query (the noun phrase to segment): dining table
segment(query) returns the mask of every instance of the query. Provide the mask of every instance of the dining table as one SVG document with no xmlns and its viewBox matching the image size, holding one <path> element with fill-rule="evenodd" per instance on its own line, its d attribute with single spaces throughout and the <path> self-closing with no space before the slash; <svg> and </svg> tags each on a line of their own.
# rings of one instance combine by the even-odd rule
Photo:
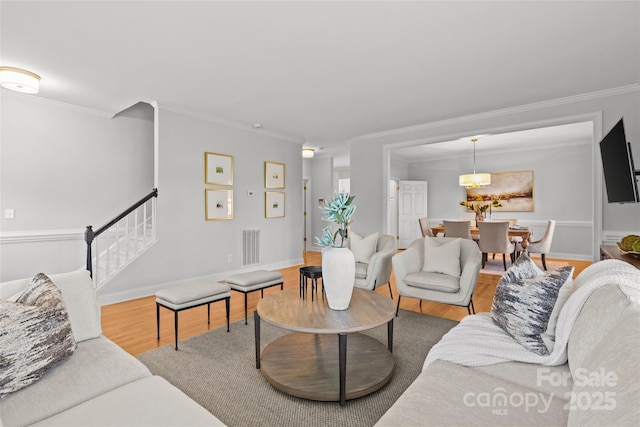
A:
<svg viewBox="0 0 640 427">
<path fill-rule="evenodd" d="M 508 232 L 509 237 L 519 237 L 522 239 L 521 246 L 525 252 L 529 244 L 529 240 L 532 234 L 532 230 L 530 228 L 516 225 L 509 227 Z M 431 227 L 431 230 L 434 236 L 438 236 L 439 234 L 444 235 L 444 225 L 442 224 L 437 225 L 439 226 Z M 479 228 L 475 226 L 471 226 L 470 232 L 473 235 L 479 236 Z"/>
</svg>

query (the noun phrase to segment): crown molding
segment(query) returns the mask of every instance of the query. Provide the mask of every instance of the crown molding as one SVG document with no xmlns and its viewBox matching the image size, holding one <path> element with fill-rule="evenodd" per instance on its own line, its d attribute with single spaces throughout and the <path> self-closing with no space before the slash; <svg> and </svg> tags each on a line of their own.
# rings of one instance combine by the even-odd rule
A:
<svg viewBox="0 0 640 427">
<path fill-rule="evenodd" d="M 108 112 L 100 110 L 54 100 L 31 94 L 24 94 L 8 90 L 3 88 L 0 93 L 5 97 L 14 98 L 23 101 L 38 104 L 52 106 L 70 111 L 97 116 L 103 118 L 111 119 L 114 115 Z"/>
<path fill-rule="evenodd" d="M 640 83 L 624 86 L 555 99 L 496 110 L 432 122 L 369 134 L 359 136 L 349 139 L 348 143 L 360 142 L 391 137 L 404 134 L 408 134 L 441 127 L 490 118 L 529 111 L 570 104 L 580 102 L 636 92 L 640 92 Z"/>
<path fill-rule="evenodd" d="M 533 145 L 518 147 L 505 147 L 497 149 L 484 149 L 481 153 L 477 154 L 477 158 L 490 157 L 496 154 L 524 153 L 529 152 L 538 152 L 542 149 L 546 149 L 567 148 L 581 146 L 591 147 L 594 141 L 590 140 L 574 141 L 558 144 L 542 146 L 537 145 Z M 460 153 L 447 153 L 449 154 L 435 155 L 436 156 L 429 155 L 428 159 L 422 158 L 410 159 L 394 157 L 394 160 L 401 160 L 409 164 L 415 164 L 439 161 L 460 158 Z"/>
<path fill-rule="evenodd" d="M 231 120 L 198 112 L 174 105 L 162 103 L 156 103 L 159 109 L 214 123 L 224 126 L 249 132 L 278 139 L 284 141 L 302 145 L 305 141 L 286 135 L 261 128 L 257 129 L 252 125 Z"/>
<path fill-rule="evenodd" d="M 255 129 L 250 125 L 189 110 L 178 106 L 160 103 L 156 101 L 140 100 L 139 102 L 147 103 L 154 107 L 179 114 L 218 124 L 224 126 L 270 137 L 287 142 L 303 145 L 304 141 L 293 137 L 269 130 L 261 129 Z M 117 116 L 121 112 L 138 103 L 134 103 L 122 109 L 114 114 L 109 112 L 104 111 L 53 100 L 35 95 L 23 94 L 5 89 L 1 90 L 2 97 L 6 96 L 24 101 L 33 103 L 53 106 L 67 110 L 97 116 L 103 118 L 111 119 Z"/>
</svg>

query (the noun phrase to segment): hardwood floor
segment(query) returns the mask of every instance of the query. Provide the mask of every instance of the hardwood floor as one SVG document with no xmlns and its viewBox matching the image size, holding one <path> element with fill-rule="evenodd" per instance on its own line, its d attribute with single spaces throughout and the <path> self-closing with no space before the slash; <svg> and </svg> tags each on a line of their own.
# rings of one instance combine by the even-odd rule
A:
<svg viewBox="0 0 640 427">
<path fill-rule="evenodd" d="M 131 354 L 135 356 L 163 345 L 173 345 L 174 340 L 173 312 L 161 308 L 161 341 L 156 341 L 156 315 L 155 296 L 147 297 L 102 307 L 102 322 L 103 334 Z M 226 325 L 224 301 L 211 304 L 211 324 L 207 325 L 207 310 L 205 306 L 179 312 L 179 336 L 180 340 Z M 406 297 L 401 299 L 400 308 L 460 321 L 467 314 L 467 308 L 425 301 L 419 307 L 419 300 Z M 496 275 L 480 274 L 476 290 L 473 297 L 476 312 L 490 311 L 496 285 L 500 277 Z M 244 302 L 242 294 L 231 292 L 230 321 L 233 322 L 244 318 Z M 303 264 L 279 270 L 284 275 L 285 289 L 299 289 L 299 269 Z M 319 252 L 305 252 L 303 255 L 304 265 L 321 265 L 321 256 Z M 260 298 L 260 292 L 248 293 L 248 311 L 251 316 Z M 576 269 L 573 277 L 592 263 L 587 261 L 569 261 Z M 281 291 L 278 286 L 264 290 L 265 295 Z M 388 286 L 382 286 L 375 291 L 389 296 Z M 392 274 L 391 284 L 394 298 L 397 298 L 395 279 Z M 238 327 L 250 327 L 243 324 L 232 325 L 231 333 Z M 540 265 L 539 259 L 532 257 Z"/>
</svg>

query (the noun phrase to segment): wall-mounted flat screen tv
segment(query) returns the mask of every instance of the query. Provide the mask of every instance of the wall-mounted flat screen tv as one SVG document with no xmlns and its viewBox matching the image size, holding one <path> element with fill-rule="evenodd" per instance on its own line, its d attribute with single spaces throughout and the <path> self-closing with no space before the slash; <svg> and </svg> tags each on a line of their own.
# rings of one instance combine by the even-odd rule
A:
<svg viewBox="0 0 640 427">
<path fill-rule="evenodd" d="M 626 139 L 622 117 L 619 121 L 600 142 L 600 147 L 604 177 L 608 201 L 610 203 L 635 203 L 640 202 L 640 198 L 634 164 L 631 149 L 631 145 Z"/>
</svg>

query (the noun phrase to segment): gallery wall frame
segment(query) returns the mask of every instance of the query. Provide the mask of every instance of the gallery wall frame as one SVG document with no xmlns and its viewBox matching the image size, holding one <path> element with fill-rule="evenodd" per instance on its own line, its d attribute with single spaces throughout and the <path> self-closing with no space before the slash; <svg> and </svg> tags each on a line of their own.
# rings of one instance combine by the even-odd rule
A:
<svg viewBox="0 0 640 427">
<path fill-rule="evenodd" d="M 285 189 L 285 164 L 283 163 L 264 161 L 265 183 L 265 188 L 274 189 Z"/>
<path fill-rule="evenodd" d="M 229 155 L 210 152 L 204 152 L 205 160 L 205 184 L 224 185 L 230 186 L 233 185 L 233 156 Z"/>
<path fill-rule="evenodd" d="M 534 170 L 520 171 L 491 173 L 491 184 L 484 188 L 472 189 L 467 189 L 467 201 L 472 202 L 477 201 L 480 197 L 489 204 L 493 199 L 498 199 L 502 207 L 492 207 L 493 212 L 534 212 Z"/>
<path fill-rule="evenodd" d="M 285 216 L 285 192 L 271 192 L 267 191 L 265 194 L 265 218 L 280 218 Z"/>
<path fill-rule="evenodd" d="M 209 221 L 222 220 L 229 220 L 233 219 L 234 210 L 233 207 L 233 190 L 221 189 L 205 189 L 205 220 Z"/>
</svg>

